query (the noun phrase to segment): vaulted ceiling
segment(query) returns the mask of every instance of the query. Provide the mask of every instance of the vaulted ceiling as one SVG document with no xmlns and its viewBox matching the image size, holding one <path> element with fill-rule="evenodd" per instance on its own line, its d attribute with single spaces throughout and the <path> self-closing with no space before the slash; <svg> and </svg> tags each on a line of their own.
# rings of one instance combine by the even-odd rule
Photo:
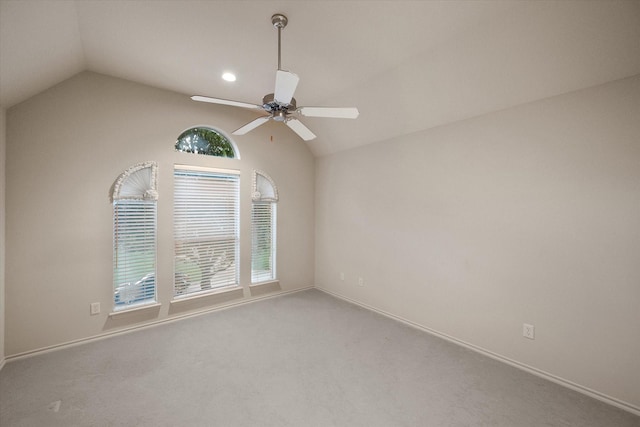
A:
<svg viewBox="0 0 640 427">
<path fill-rule="evenodd" d="M 273 90 L 277 60 L 277 32 L 271 24 L 271 15 L 277 12 L 288 15 L 289 23 L 282 33 L 282 68 L 298 73 L 301 79 L 296 95 L 298 105 L 327 106 L 358 106 L 361 116 L 356 120 L 308 118 L 302 119 L 319 137 L 307 143 L 316 155 L 323 155 L 448 123 L 640 73 L 640 1 L 342 1 L 304 0 L 184 1 L 0 0 L 0 101 L 3 108 L 9 108 L 85 69 L 189 95 L 196 94 L 256 103 Z M 228 69 L 239 77 L 235 83 L 224 82 L 219 76 Z"/>
</svg>

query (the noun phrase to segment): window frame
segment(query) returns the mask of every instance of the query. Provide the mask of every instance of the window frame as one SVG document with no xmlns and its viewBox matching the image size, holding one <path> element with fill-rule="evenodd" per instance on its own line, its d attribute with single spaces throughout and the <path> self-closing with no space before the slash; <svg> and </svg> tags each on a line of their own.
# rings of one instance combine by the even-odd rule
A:
<svg viewBox="0 0 640 427">
<path fill-rule="evenodd" d="M 240 153 L 236 144 L 225 132 L 217 128 L 207 125 L 197 125 L 186 129 L 180 133 L 174 145 L 175 151 L 185 153 L 229 159 L 240 159 Z M 201 129 L 210 131 L 216 134 L 222 138 L 224 142 L 229 144 L 233 153 L 233 157 L 225 156 L 226 155 L 209 154 L 192 149 L 191 150 L 178 148 L 179 141 L 189 132 L 197 131 Z"/>
<path fill-rule="evenodd" d="M 272 282 L 277 280 L 277 204 L 279 199 L 277 187 L 271 177 L 264 172 L 259 170 L 254 170 L 252 178 L 251 236 L 252 243 L 251 248 L 251 284 L 254 285 L 264 283 Z M 268 212 L 264 212 L 260 215 L 256 215 L 258 206 L 259 208 L 268 207 Z M 259 242 L 264 242 L 266 240 L 269 247 L 268 255 L 264 256 L 265 246 Z M 266 262 L 268 269 L 256 269 L 256 265 L 265 265 Z M 269 230 L 269 236 L 265 235 L 262 231 L 265 227 Z"/>
<path fill-rule="evenodd" d="M 173 222 L 174 234 L 174 276 L 173 299 L 177 300 L 183 298 L 209 294 L 226 288 L 239 287 L 240 280 L 240 170 L 235 170 L 176 164 L 174 168 L 174 200 L 173 204 L 174 218 Z M 220 189 L 233 192 L 226 195 L 212 197 L 211 190 Z M 186 187 L 192 181 L 202 187 L 197 190 L 190 190 Z M 225 280 L 212 282 L 213 277 L 221 271 Z M 231 227 L 231 239 L 225 239 L 225 232 Z M 210 219 L 211 214 L 220 215 L 217 222 Z M 233 254 L 229 263 L 227 252 L 230 248 Z M 232 207 L 231 212 L 225 212 L 230 202 Z M 232 274 L 224 273 L 233 266 Z M 232 244 L 224 243 L 224 240 L 232 240 Z M 194 194 L 179 193 L 183 190 Z M 219 198 L 220 204 L 215 203 Z"/>
<path fill-rule="evenodd" d="M 113 186 L 111 196 L 113 211 L 113 313 L 157 304 L 157 272 L 157 163 L 151 161 L 137 164 L 129 168 L 118 177 Z M 134 252 L 144 252 L 142 256 L 131 254 Z"/>
</svg>

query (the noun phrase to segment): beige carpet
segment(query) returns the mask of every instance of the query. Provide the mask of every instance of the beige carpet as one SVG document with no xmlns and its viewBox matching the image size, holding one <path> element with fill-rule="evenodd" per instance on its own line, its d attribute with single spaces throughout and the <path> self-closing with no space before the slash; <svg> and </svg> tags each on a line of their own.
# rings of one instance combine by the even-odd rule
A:
<svg viewBox="0 0 640 427">
<path fill-rule="evenodd" d="M 315 290 L 310 290 L 253 303 L 34 357 L 8 363 L 0 373 L 0 426 L 15 426 L 427 426 L 545 426 L 606 427 L 640 426 L 640 418 L 585 396 Z"/>
</svg>

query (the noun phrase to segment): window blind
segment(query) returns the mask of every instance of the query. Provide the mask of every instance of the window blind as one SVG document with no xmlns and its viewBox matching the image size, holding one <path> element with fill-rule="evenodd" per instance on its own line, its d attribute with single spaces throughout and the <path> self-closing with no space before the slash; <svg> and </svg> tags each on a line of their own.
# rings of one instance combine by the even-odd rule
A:
<svg viewBox="0 0 640 427">
<path fill-rule="evenodd" d="M 251 279 L 252 283 L 258 283 L 275 279 L 275 223 L 276 204 L 272 202 L 253 202 L 251 219 L 252 223 L 252 262 Z"/>
<path fill-rule="evenodd" d="M 239 176 L 232 171 L 221 171 L 176 166 L 174 173 L 174 229 L 175 251 L 175 276 L 174 293 L 176 297 L 238 284 L 239 224 Z"/>
<path fill-rule="evenodd" d="M 135 305 L 156 302 L 156 283 L 155 279 L 156 261 L 156 230 L 157 204 L 155 200 L 117 200 L 113 202 L 114 210 L 114 302 L 115 311 Z"/>
</svg>

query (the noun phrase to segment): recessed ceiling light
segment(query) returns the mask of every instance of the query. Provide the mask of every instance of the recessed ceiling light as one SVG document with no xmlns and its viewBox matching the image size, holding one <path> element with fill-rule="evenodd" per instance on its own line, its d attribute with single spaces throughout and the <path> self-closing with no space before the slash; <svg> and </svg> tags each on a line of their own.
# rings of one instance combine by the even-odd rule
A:
<svg viewBox="0 0 640 427">
<path fill-rule="evenodd" d="M 222 76 L 223 80 L 231 82 L 236 81 L 236 77 L 233 73 L 227 72 L 225 72 Z"/>
</svg>

